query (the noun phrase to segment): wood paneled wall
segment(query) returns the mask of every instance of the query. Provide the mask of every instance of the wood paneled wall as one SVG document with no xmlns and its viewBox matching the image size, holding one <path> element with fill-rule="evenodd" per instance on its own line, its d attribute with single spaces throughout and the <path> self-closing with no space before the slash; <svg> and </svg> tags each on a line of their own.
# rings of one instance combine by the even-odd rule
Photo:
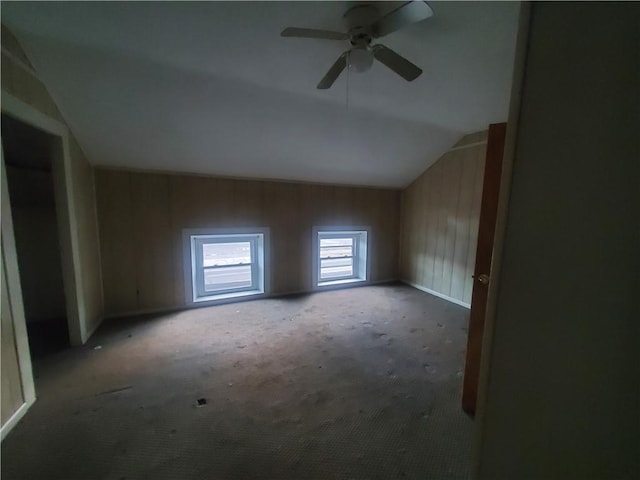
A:
<svg viewBox="0 0 640 480">
<path fill-rule="evenodd" d="M 402 192 L 401 221 L 400 275 L 402 280 L 424 290 L 468 306 L 471 301 L 472 279 L 475 257 L 485 158 L 486 131 L 467 135 Z"/>
<path fill-rule="evenodd" d="M 69 136 L 71 167 L 71 188 L 76 215 L 79 258 L 83 311 L 79 313 L 88 333 L 93 332 L 103 318 L 103 304 L 98 239 L 93 170 L 71 132 Z M 18 42 L 8 29 L 2 24 L 1 89 L 44 114 L 66 125 L 64 119 L 42 81 L 37 76 Z"/>
<path fill-rule="evenodd" d="M 397 279 L 400 192 L 396 190 L 318 185 L 268 181 L 241 180 L 189 175 L 141 172 L 96 168 L 97 199 L 106 315 L 113 316 L 134 312 L 181 307 L 185 305 L 183 246 L 182 232 L 184 228 L 270 227 L 271 293 L 275 295 L 312 290 L 312 226 L 317 225 L 368 225 L 372 228 L 370 239 L 370 281 Z"/>
</svg>

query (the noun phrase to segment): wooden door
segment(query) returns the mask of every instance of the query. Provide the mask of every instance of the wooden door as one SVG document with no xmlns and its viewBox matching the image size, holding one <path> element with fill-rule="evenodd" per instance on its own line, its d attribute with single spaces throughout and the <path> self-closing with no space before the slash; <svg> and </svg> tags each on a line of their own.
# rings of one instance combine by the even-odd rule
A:
<svg viewBox="0 0 640 480">
<path fill-rule="evenodd" d="M 471 414 L 475 413 L 476 405 L 484 326 L 494 240 L 502 165 L 506 130 L 506 123 L 490 124 L 488 136 L 478 236 L 468 335 L 462 399 L 463 410 Z"/>
</svg>

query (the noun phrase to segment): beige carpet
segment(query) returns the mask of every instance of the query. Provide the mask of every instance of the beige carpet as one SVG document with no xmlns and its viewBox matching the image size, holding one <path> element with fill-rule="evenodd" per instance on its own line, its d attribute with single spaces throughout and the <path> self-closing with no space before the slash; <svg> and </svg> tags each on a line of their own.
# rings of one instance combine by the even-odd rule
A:
<svg viewBox="0 0 640 480">
<path fill-rule="evenodd" d="M 437 479 L 468 477 L 472 422 L 459 408 L 468 310 L 406 286 L 390 285 L 350 289 L 277 299 L 252 301 L 165 315 L 106 322 L 86 346 L 56 353 L 36 362 L 38 401 L 2 444 L 2 480 L 83 479 Z"/>
</svg>

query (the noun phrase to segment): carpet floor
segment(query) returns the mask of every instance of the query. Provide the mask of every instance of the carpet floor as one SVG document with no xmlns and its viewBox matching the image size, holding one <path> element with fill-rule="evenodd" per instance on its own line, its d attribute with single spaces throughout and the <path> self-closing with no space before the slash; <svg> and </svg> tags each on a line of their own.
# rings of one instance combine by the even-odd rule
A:
<svg viewBox="0 0 640 480">
<path fill-rule="evenodd" d="M 2 444 L 2 479 L 126 480 L 145 479 L 456 479 L 468 478 L 473 421 L 460 410 L 460 397 L 469 310 L 404 285 L 391 284 L 245 302 L 172 313 L 106 321 L 84 347 L 65 349 L 34 361 L 37 401 Z"/>
</svg>

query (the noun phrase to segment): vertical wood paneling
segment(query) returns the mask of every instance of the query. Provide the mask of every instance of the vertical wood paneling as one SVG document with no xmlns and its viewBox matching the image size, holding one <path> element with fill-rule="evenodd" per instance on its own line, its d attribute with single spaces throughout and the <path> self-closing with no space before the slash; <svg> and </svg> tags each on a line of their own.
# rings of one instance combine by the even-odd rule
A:
<svg viewBox="0 0 640 480">
<path fill-rule="evenodd" d="M 400 229 L 400 236 L 401 241 L 400 246 L 400 258 L 399 271 L 404 272 L 408 271 L 410 267 L 411 261 L 409 257 L 410 251 L 409 247 L 411 238 L 406 233 L 404 229 Z M 413 192 L 410 185 L 403 193 L 401 196 L 401 216 L 400 221 L 402 226 L 406 224 L 410 221 L 410 213 L 408 210 L 408 205 L 413 205 L 410 201 L 411 192 Z"/>
<path fill-rule="evenodd" d="M 268 204 L 268 218 L 270 217 L 269 225 L 265 225 L 266 218 L 262 223 L 261 227 L 268 226 L 270 229 L 270 248 L 268 253 L 270 256 L 270 270 L 271 288 L 272 292 L 282 291 L 283 285 L 283 276 L 288 275 L 288 266 L 281 270 L 281 275 L 276 275 L 273 266 L 282 258 L 286 255 L 286 244 L 288 240 L 284 238 L 283 242 L 275 242 L 274 239 L 280 232 L 286 230 L 285 218 L 282 214 L 284 207 L 282 197 L 276 189 L 274 182 L 265 182 L 264 187 L 265 202 Z"/>
<path fill-rule="evenodd" d="M 352 206 L 350 204 L 351 197 L 350 197 L 349 193 L 350 188 L 346 187 L 342 188 L 332 188 L 334 201 L 332 208 L 332 218 L 334 218 L 336 223 L 341 224 L 352 224 L 351 210 Z"/>
<path fill-rule="evenodd" d="M 416 217 L 414 213 L 415 208 L 414 193 L 414 184 L 412 184 L 404 190 L 402 194 L 402 210 L 401 214 L 402 220 L 402 225 L 406 225 L 401 234 L 402 241 L 401 252 L 401 256 L 403 260 L 401 270 L 409 277 L 413 278 L 413 266 L 417 263 L 413 261 L 412 256 L 416 250 L 413 246 L 415 241 L 415 236 L 408 234 L 414 231 L 413 224 Z"/>
<path fill-rule="evenodd" d="M 393 249 L 388 249 L 384 256 L 385 262 L 382 266 L 381 272 L 397 272 L 399 261 L 399 239 L 400 195 L 390 191 L 386 191 L 383 210 L 382 223 L 379 228 L 379 230 L 383 236 L 385 245 L 394 244 L 398 247 Z"/>
<path fill-rule="evenodd" d="M 401 211 L 401 250 L 400 276 L 404 280 L 469 305 L 471 298 L 471 279 L 475 256 L 484 164 L 485 144 L 476 144 L 486 139 L 486 132 L 478 132 L 463 137 L 457 145 L 473 145 L 469 147 L 455 149 L 445 154 L 402 192 Z"/>
<path fill-rule="evenodd" d="M 172 303 L 174 305 L 179 304 L 185 297 L 184 280 L 183 276 L 176 274 L 182 264 L 182 254 L 183 248 L 182 241 L 182 232 L 180 228 L 180 218 L 183 218 L 182 211 L 187 209 L 183 207 L 183 197 L 180 193 L 183 177 L 171 176 L 168 180 L 169 226 L 171 238 L 171 262 L 174 279 L 174 289 Z"/>
<path fill-rule="evenodd" d="M 384 199 L 373 189 L 366 188 L 365 195 L 367 199 L 367 203 L 371 209 L 371 218 L 370 223 L 372 230 L 370 237 L 368 241 L 371 252 L 377 252 L 377 253 L 368 255 L 370 274 L 373 278 L 380 278 L 381 267 L 382 261 L 382 257 L 387 254 L 383 246 L 384 242 L 383 232 L 381 232 L 379 227 L 383 213 L 381 211 Z"/>
<path fill-rule="evenodd" d="M 278 217 L 278 229 L 273 233 L 276 239 L 271 241 L 272 248 L 277 241 L 278 245 L 276 251 L 278 255 L 272 264 L 273 272 L 278 280 L 278 292 L 283 292 L 300 290 L 298 286 L 301 275 L 299 271 L 301 262 L 293 260 L 300 258 L 298 240 L 298 229 L 290 227 L 300 225 L 299 212 L 297 197 L 296 185 L 291 184 L 273 185 L 278 210 L 275 212 Z M 277 275 L 276 271 L 282 273 Z"/>
<path fill-rule="evenodd" d="M 461 162 L 460 155 L 451 155 L 448 161 L 444 163 L 445 170 L 444 175 L 444 179 L 445 185 L 449 186 L 446 190 L 444 211 L 446 216 L 445 229 L 445 246 L 444 253 L 441 292 L 449 296 L 451 291 L 451 287 L 453 271 L 453 262 L 455 251 L 456 232 L 458 219 L 457 214 L 458 201 L 460 192 Z"/>
<path fill-rule="evenodd" d="M 133 231 L 137 288 L 137 309 L 144 309 L 152 308 L 157 305 L 168 306 L 173 305 L 174 277 L 171 262 L 164 261 L 172 257 L 172 238 L 170 228 L 169 183 L 167 176 L 157 175 L 151 175 L 131 174 L 131 208 L 133 220 L 133 224 L 137 226 Z"/>
<path fill-rule="evenodd" d="M 426 262 L 424 256 L 424 246 L 426 243 L 427 234 L 426 236 L 426 210 L 420 207 L 416 212 L 416 235 L 417 257 L 415 277 L 420 283 L 424 282 Z M 415 193 L 418 198 L 425 198 L 426 188 L 425 182 L 419 182 L 415 188 Z"/>
<path fill-rule="evenodd" d="M 271 293 L 276 294 L 309 290 L 312 285 L 312 226 L 367 225 L 372 229 L 370 247 L 371 263 L 370 280 L 375 281 L 397 279 L 400 192 L 393 190 L 298 184 L 294 183 L 229 179 L 209 177 L 131 172 L 123 170 L 96 169 L 96 181 L 104 276 L 106 309 L 109 315 L 183 306 L 185 302 L 182 230 L 188 228 L 225 228 L 239 226 L 270 227 Z"/>
<path fill-rule="evenodd" d="M 424 202 L 425 214 L 427 218 L 426 225 L 427 232 L 433 232 L 437 224 L 437 220 L 436 211 L 434 207 L 436 201 L 436 197 L 438 186 L 433 176 L 426 176 L 424 180 L 426 187 L 425 198 L 421 200 Z M 426 235 L 425 254 L 425 270 L 424 285 L 429 288 L 433 285 L 434 279 L 435 260 L 436 252 L 437 236 L 428 234 L 430 235 Z"/>
<path fill-rule="evenodd" d="M 479 222 L 485 163 L 485 148 L 480 149 L 474 149 L 473 154 L 476 158 L 476 168 L 472 201 L 472 206 L 470 218 L 470 233 L 467 257 L 467 273 L 465 277 L 465 285 L 463 301 L 470 304 L 472 296 L 473 282 L 472 276 L 474 270 L 478 237 Z"/>
<path fill-rule="evenodd" d="M 465 280 L 468 273 L 467 259 L 470 236 L 470 219 L 474 187 L 475 173 L 477 163 L 474 160 L 472 148 L 461 151 L 461 172 L 459 190 L 458 204 L 456 214 L 456 230 L 450 296 L 453 298 L 464 299 L 464 292 Z"/>
<path fill-rule="evenodd" d="M 442 283 L 444 268 L 446 225 L 446 194 L 448 185 L 445 186 L 444 166 L 447 161 L 439 161 L 431 168 L 434 168 L 435 182 L 437 183 L 436 192 L 436 199 L 434 205 L 434 213 L 437 219 L 437 223 L 433 232 L 429 232 L 430 235 L 435 233 L 436 239 L 436 250 L 434 260 L 434 279 L 432 287 L 434 291 L 442 292 Z"/>
<path fill-rule="evenodd" d="M 106 172 L 96 176 L 97 185 L 97 208 L 100 213 L 99 222 L 105 306 L 105 311 L 107 315 L 120 311 L 130 311 L 137 308 L 137 276 L 135 268 L 134 240 L 131 193 L 131 178 L 129 173 L 123 174 L 118 174 L 114 172 Z"/>
</svg>

